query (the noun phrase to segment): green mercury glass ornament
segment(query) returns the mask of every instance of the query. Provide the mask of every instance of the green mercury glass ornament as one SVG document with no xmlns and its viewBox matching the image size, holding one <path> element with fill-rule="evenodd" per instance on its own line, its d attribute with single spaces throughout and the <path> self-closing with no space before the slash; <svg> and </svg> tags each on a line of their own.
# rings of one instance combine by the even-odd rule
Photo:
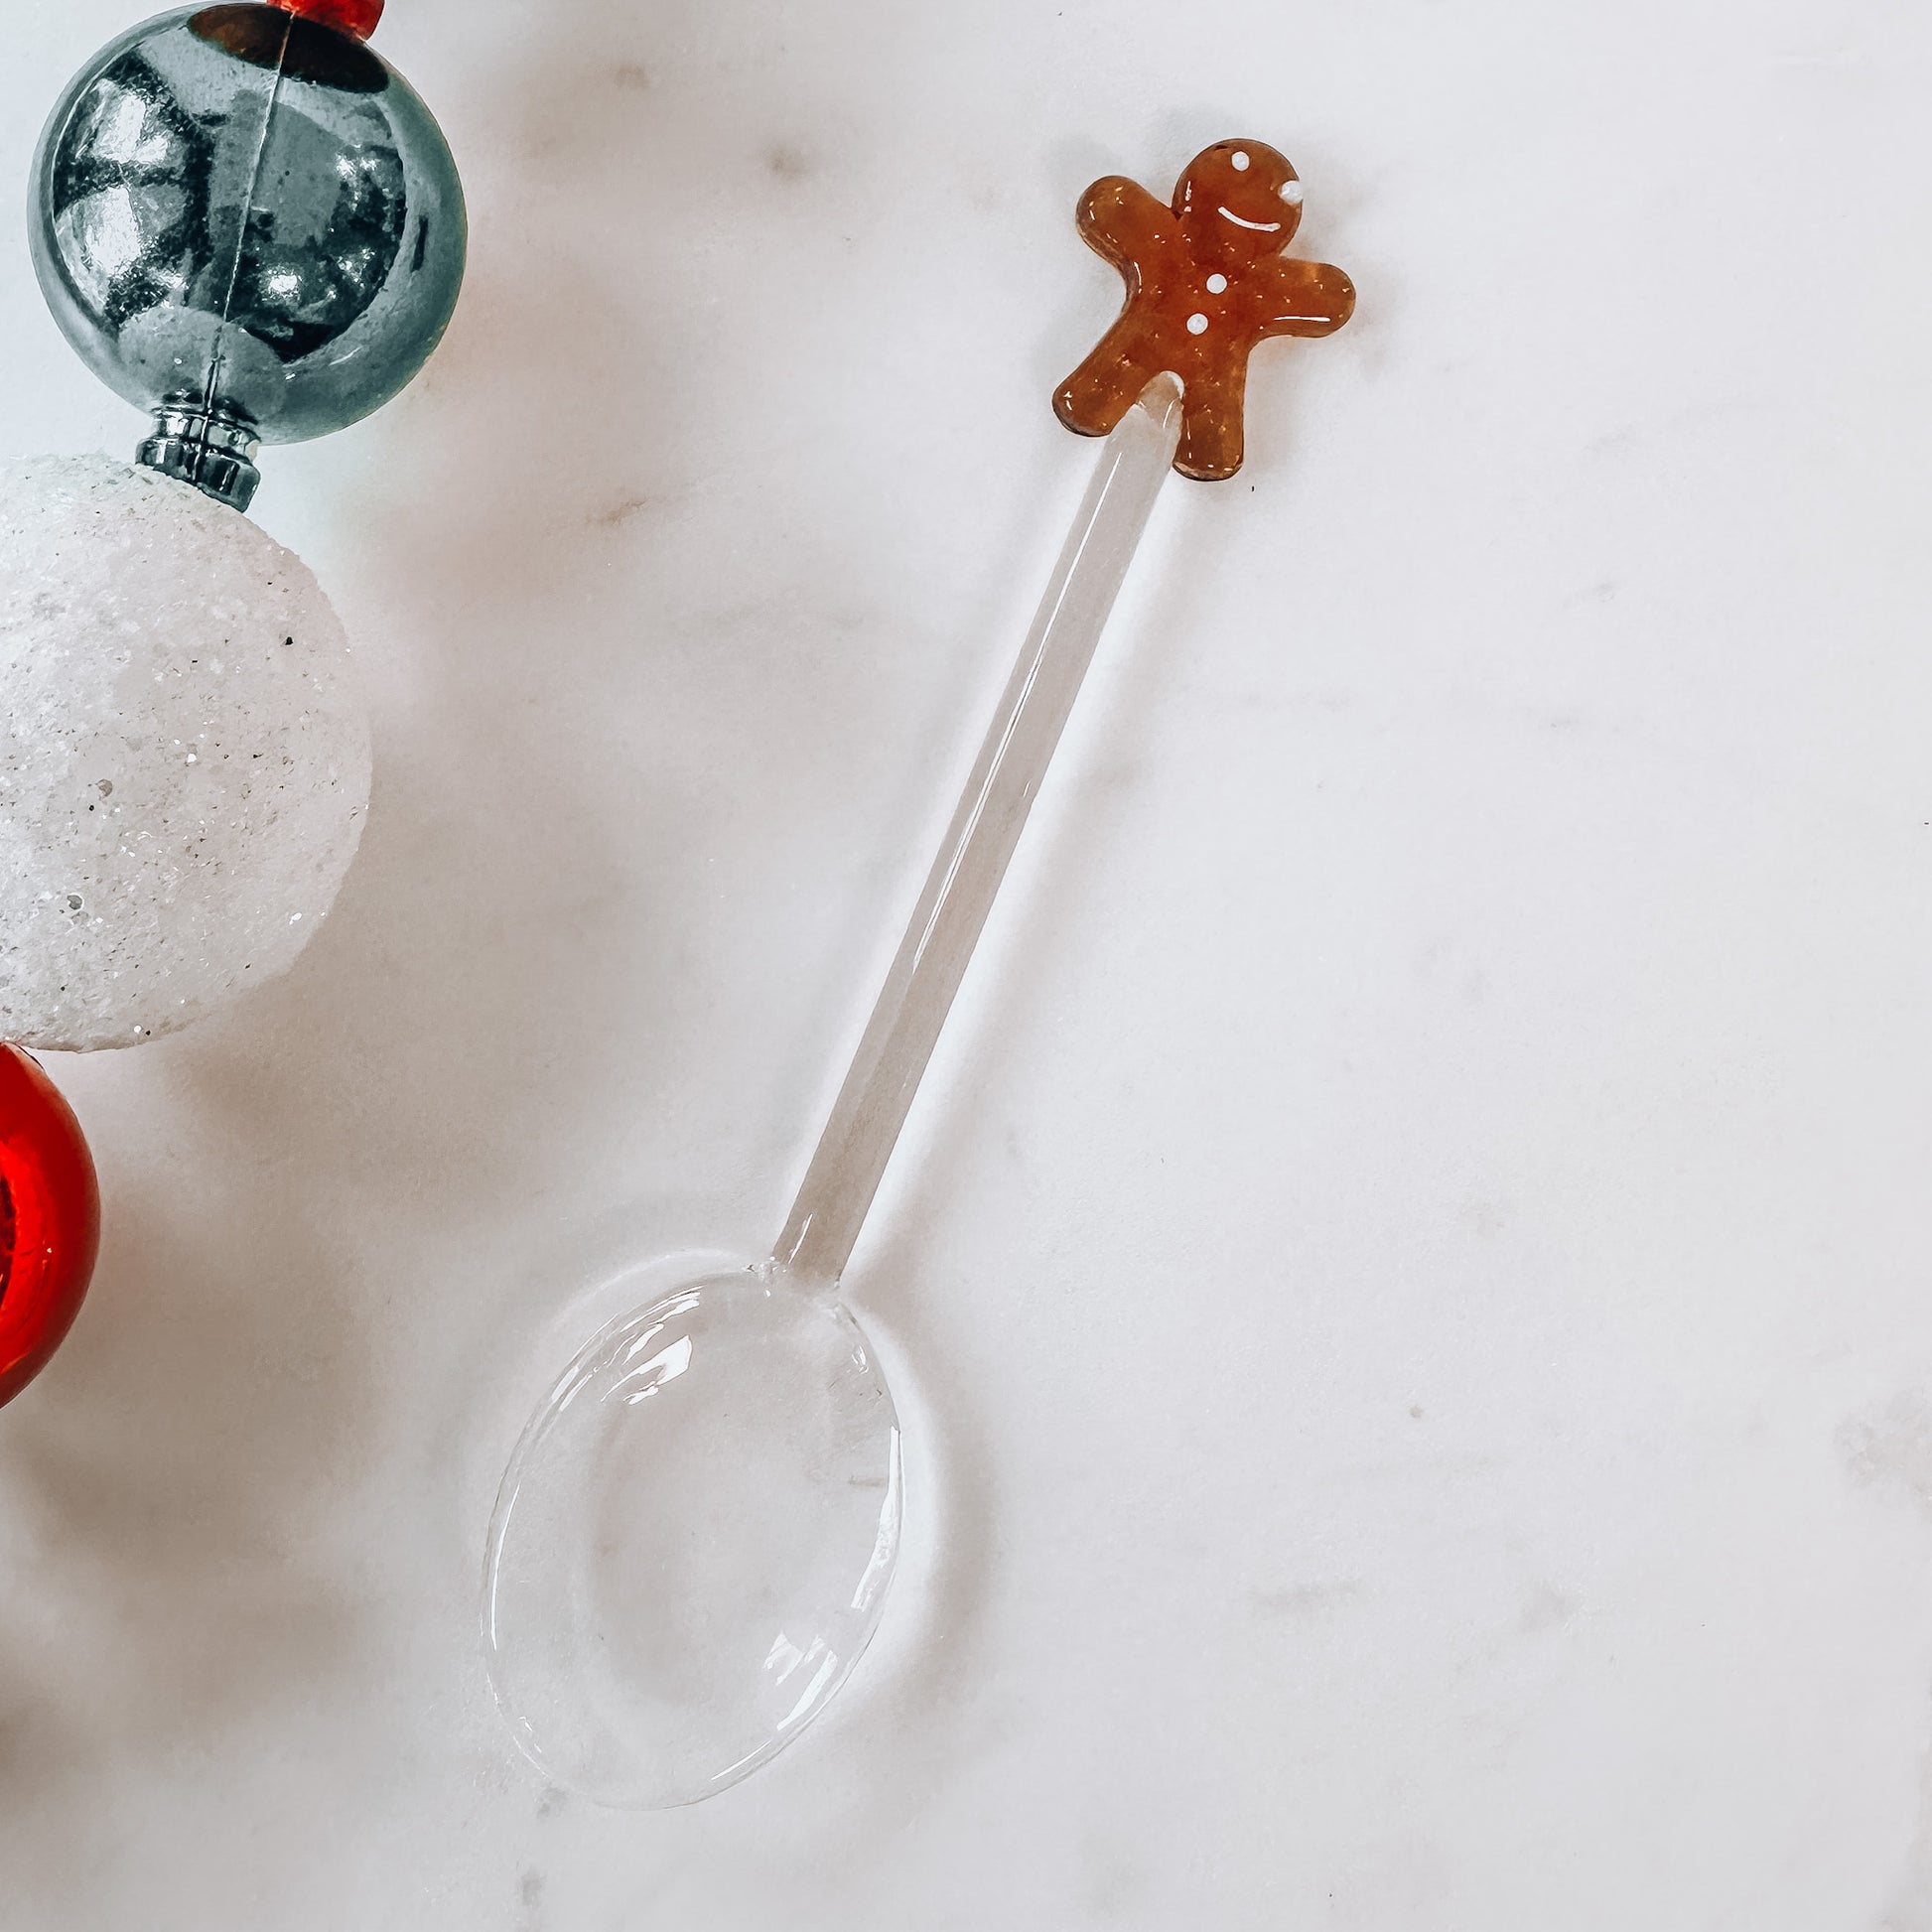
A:
<svg viewBox="0 0 1932 1932">
<path fill-rule="evenodd" d="M 307 440 L 360 420 L 404 387 L 442 337 L 458 297 L 466 255 L 465 204 L 454 160 L 433 116 L 402 76 L 351 32 L 274 5 L 233 4 L 184 10 L 149 20 L 109 44 L 76 75 L 53 111 L 35 156 L 30 228 L 36 272 L 54 315 L 73 347 L 104 382 L 155 419 L 137 460 L 245 509 L 260 478 L 252 460 L 259 444 Z"/>
</svg>

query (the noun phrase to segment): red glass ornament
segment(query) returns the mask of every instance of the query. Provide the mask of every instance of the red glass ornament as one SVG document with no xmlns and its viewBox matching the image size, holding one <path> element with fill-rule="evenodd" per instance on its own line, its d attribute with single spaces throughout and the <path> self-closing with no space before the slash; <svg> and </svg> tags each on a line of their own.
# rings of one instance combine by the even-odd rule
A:
<svg viewBox="0 0 1932 1932">
<path fill-rule="evenodd" d="M 382 16 L 384 0 L 269 0 L 275 5 L 291 13 L 350 35 L 358 40 L 367 40 Z"/>
<path fill-rule="evenodd" d="M 91 1157 L 72 1112 L 34 1059 L 16 1047 L 0 1044 L 0 1405 L 10 1400 L 40 1371 L 65 1337 L 84 1297 L 97 1255 L 100 1211 Z"/>
</svg>

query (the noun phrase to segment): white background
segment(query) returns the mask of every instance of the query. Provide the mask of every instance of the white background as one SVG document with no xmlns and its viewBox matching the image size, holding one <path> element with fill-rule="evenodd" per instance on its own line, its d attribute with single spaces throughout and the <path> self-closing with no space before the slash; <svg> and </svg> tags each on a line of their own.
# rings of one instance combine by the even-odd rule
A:
<svg viewBox="0 0 1932 1932">
<path fill-rule="evenodd" d="M 395 0 L 377 41 L 444 119 L 472 197 L 466 296 L 431 371 L 380 418 L 322 445 L 266 453 L 259 518 L 318 569 L 356 638 L 377 726 L 374 813 L 337 913 L 288 981 L 189 1036 L 54 1069 L 94 1140 L 109 1227 L 96 1289 L 60 1359 L 0 1420 L 0 1925 L 23 1932 L 1050 1932 L 1372 1928 L 1374 1932 L 1925 1932 L 1932 1927 L 1932 652 L 1930 16 L 1913 0 L 1467 0 L 723 4 L 718 0 Z M 1195 149 L 1234 133 L 1282 146 L 1309 185 L 1300 250 L 1348 268 L 1362 302 L 1340 337 L 1259 353 L 1240 480 L 1171 486 L 849 1279 L 910 1419 L 913 1547 L 881 1643 L 830 1716 L 784 1760 L 706 1808 L 639 1819 L 545 1791 L 489 1711 L 475 1634 L 479 1546 L 521 1415 L 640 1260 L 770 1239 L 1092 459 L 1046 406 L 1119 299 L 1069 219 L 1089 179 L 1124 170 L 1163 193 Z M 71 358 L 41 309 L 12 193 L 0 228 L 7 450 L 131 449 L 140 425 Z M 40 120 L 71 69 L 132 17 L 124 0 L 7 1 L 0 181 L 22 183 Z"/>
</svg>

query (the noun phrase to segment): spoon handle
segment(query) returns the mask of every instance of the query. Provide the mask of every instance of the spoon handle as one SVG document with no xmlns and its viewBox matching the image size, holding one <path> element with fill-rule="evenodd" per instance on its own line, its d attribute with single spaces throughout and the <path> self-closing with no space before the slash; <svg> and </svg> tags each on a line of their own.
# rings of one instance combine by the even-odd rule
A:
<svg viewBox="0 0 1932 1932">
<path fill-rule="evenodd" d="M 851 1254 L 1160 489 L 1173 459 L 1181 427 L 1181 386 L 1172 375 L 1154 380 L 1107 438 L 1101 458 L 776 1246 L 772 1259 L 808 1282 L 835 1283 Z"/>
</svg>

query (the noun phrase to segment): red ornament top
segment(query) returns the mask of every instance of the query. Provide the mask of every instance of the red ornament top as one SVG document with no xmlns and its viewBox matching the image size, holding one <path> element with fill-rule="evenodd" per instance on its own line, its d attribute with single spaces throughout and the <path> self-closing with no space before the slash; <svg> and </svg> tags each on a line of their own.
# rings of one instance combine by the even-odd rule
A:
<svg viewBox="0 0 1932 1932">
<path fill-rule="evenodd" d="M 272 4 L 300 17 L 307 18 L 349 35 L 358 40 L 367 40 L 377 25 L 383 12 L 384 0 L 269 0 Z"/>
<path fill-rule="evenodd" d="M 1056 393 L 1053 405 L 1062 422 L 1082 435 L 1109 434 L 1154 376 L 1171 371 L 1183 385 L 1183 428 L 1173 467 L 1199 481 L 1230 478 L 1243 461 L 1243 409 L 1247 358 L 1257 343 L 1270 335 L 1323 336 L 1343 326 L 1354 309 L 1353 285 L 1340 269 L 1282 255 L 1301 220 L 1302 185 L 1284 156 L 1259 141 L 1225 140 L 1200 153 L 1181 176 L 1170 207 L 1124 177 L 1107 177 L 1088 188 L 1077 208 L 1077 225 L 1090 246 L 1119 269 L 1127 284 L 1127 307 L 1102 342 Z"/>
<path fill-rule="evenodd" d="M 12 1399 L 44 1366 L 70 1327 L 91 1277 L 98 1246 L 99 1212 L 93 1164 L 72 1113 L 34 1059 L 16 1047 L 0 1044 L 0 1405 Z"/>
</svg>

